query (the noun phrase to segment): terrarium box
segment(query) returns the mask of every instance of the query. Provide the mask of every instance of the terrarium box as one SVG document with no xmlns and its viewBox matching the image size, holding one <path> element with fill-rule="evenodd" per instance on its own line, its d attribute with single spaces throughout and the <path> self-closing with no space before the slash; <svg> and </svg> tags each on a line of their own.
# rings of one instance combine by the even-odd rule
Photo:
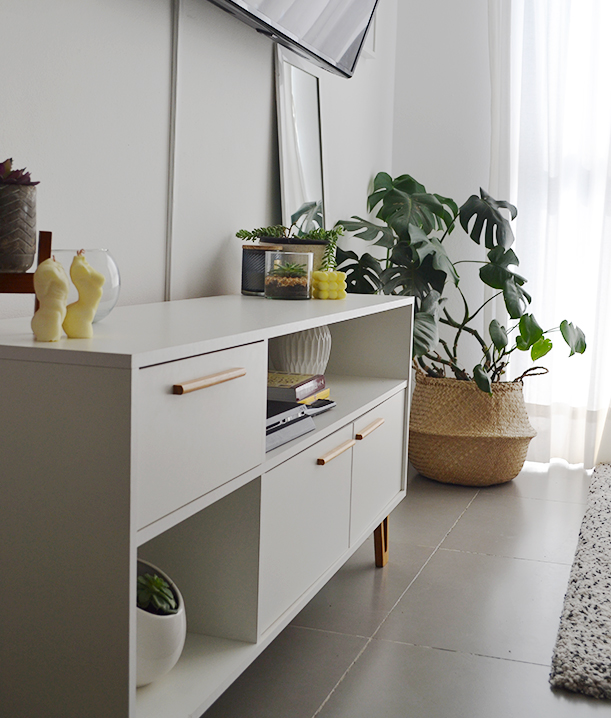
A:
<svg viewBox="0 0 611 718">
<path fill-rule="evenodd" d="M 265 297 L 273 299 L 309 299 L 311 295 L 311 280 L 313 261 L 313 254 L 301 252 L 267 251 L 265 255 Z"/>
</svg>

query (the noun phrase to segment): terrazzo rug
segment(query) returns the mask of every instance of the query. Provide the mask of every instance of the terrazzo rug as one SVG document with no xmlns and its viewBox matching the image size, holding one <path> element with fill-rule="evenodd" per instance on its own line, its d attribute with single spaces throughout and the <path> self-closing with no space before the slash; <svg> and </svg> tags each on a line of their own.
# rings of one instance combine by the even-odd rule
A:
<svg viewBox="0 0 611 718">
<path fill-rule="evenodd" d="M 563 688 L 595 697 L 611 699 L 611 464 L 600 464 L 594 470 L 588 498 L 588 504 L 581 528 L 560 622 L 557 640 L 553 654 L 550 681 L 553 687 Z"/>
</svg>

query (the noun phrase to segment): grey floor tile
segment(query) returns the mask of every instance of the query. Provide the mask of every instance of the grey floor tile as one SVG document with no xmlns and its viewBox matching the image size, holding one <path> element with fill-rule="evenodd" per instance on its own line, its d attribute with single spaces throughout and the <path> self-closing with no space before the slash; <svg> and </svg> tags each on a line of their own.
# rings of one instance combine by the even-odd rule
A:
<svg viewBox="0 0 611 718">
<path fill-rule="evenodd" d="M 371 636 L 432 553 L 430 548 L 415 546 L 408 546 L 393 540 L 392 525 L 389 532 L 390 544 L 388 564 L 382 568 L 374 568 L 373 539 L 366 541 L 344 566 L 294 619 L 293 625 L 303 626 L 364 636 Z"/>
<path fill-rule="evenodd" d="M 319 713 L 319 718 L 442 718 L 586 718 L 608 716 L 611 711 L 610 703 L 564 693 L 551 692 L 548 683 L 548 669 L 542 666 L 373 640 Z"/>
<path fill-rule="evenodd" d="M 501 485 L 484 488 L 481 493 L 501 499 L 514 497 L 531 498 L 585 504 L 587 500 L 589 486 L 591 478 L 591 473 L 578 466 L 569 465 L 561 461 L 556 461 L 549 465 L 530 462 L 526 462 L 522 471 L 514 480 Z"/>
<path fill-rule="evenodd" d="M 572 564 L 578 536 L 586 506 L 584 504 L 544 500 L 514 496 L 500 500 L 497 495 L 481 491 L 442 544 L 443 548 L 544 561 Z"/>
<path fill-rule="evenodd" d="M 559 620 L 571 566 L 439 549 L 433 556 L 382 626 L 376 637 L 420 645 L 549 665 L 558 629 Z"/>
<path fill-rule="evenodd" d="M 205 718 L 311 718 L 318 708 L 366 643 L 365 639 L 288 626 L 258 658 L 205 713 Z"/>
<path fill-rule="evenodd" d="M 416 474 L 409 482 L 407 498 L 391 513 L 390 524 L 392 535 L 391 541 L 435 548 L 441 541 L 476 495 L 477 489 L 435 482 Z"/>
</svg>

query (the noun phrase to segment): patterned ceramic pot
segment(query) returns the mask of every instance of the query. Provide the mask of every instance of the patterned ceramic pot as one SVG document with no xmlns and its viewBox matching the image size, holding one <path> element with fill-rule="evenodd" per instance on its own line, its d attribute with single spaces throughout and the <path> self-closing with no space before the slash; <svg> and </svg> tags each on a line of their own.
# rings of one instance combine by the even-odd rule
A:
<svg viewBox="0 0 611 718">
<path fill-rule="evenodd" d="M 0 185 L 0 272 L 13 273 L 24 273 L 33 265 L 36 254 L 36 185 Z"/>
</svg>

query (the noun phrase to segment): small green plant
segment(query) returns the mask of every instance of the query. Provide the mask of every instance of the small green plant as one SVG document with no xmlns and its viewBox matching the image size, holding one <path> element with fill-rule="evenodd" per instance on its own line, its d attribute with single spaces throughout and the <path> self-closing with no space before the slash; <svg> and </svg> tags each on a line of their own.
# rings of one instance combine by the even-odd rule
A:
<svg viewBox="0 0 611 718">
<path fill-rule="evenodd" d="M 270 276 L 280 277 L 295 278 L 305 277 L 307 273 L 307 270 L 305 265 L 298 263 L 287 263 L 283 264 L 279 264 L 276 266 L 269 272 Z"/>
<path fill-rule="evenodd" d="M 261 238 L 275 238 L 280 240 L 307 243 L 309 241 L 323 241 L 333 245 L 333 254 L 335 254 L 335 248 L 337 244 L 338 237 L 344 233 L 343 227 L 339 224 L 331 230 L 327 230 L 322 228 L 317 228 L 305 233 L 297 229 L 295 223 L 288 227 L 281 225 L 277 225 L 253 229 L 252 231 L 242 229 L 236 232 L 236 237 L 246 241 L 255 241 Z"/>
<path fill-rule="evenodd" d="M 324 233 L 327 244 L 322 258 L 320 270 L 325 271 L 334 271 L 337 266 L 337 257 L 336 259 L 337 244 L 339 237 L 344 234 L 344 228 L 341 224 L 337 224 L 332 230 L 316 230 L 316 232 Z"/>
<path fill-rule="evenodd" d="M 151 613 L 159 615 L 169 615 L 177 613 L 178 609 L 177 601 L 175 596 L 167 581 L 158 575 L 148 573 L 137 577 L 137 603 L 138 607 Z"/>
<path fill-rule="evenodd" d="M 25 169 L 17 170 L 12 170 L 12 157 L 0 163 L 0 185 L 19 185 L 32 186 L 40 183 L 37 181 L 32 181 L 29 173 Z"/>
<path fill-rule="evenodd" d="M 290 235 L 290 229 L 282 225 L 274 225 L 274 226 L 258 228 L 251 231 L 242 229 L 236 232 L 236 237 L 243 240 L 250 241 L 255 241 L 261 237 L 284 238 L 288 238 Z"/>
</svg>

